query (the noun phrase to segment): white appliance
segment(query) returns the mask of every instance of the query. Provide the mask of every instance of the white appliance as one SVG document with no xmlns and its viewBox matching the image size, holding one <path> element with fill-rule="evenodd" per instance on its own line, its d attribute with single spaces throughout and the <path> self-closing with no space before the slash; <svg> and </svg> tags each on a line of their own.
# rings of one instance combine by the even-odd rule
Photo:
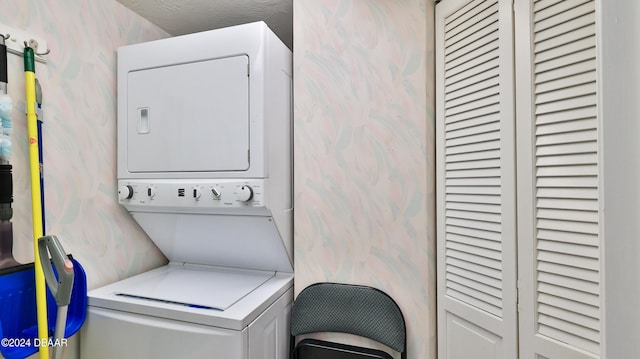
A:
<svg viewBox="0 0 640 359">
<path fill-rule="evenodd" d="M 81 358 L 155 358 L 283 359 L 288 355 L 288 316 L 293 298 L 292 235 L 291 52 L 263 22 L 259 22 L 118 48 L 118 170 L 119 200 L 170 261 L 169 265 L 90 291 L 87 321 L 81 334 Z"/>
</svg>

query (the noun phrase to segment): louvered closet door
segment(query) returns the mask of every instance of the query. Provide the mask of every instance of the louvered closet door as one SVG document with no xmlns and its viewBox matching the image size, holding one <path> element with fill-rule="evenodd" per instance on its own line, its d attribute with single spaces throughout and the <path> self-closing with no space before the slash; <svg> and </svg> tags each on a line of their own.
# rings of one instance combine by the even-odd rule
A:
<svg viewBox="0 0 640 359">
<path fill-rule="evenodd" d="M 518 234 L 520 305 L 520 336 L 521 358 L 541 358 L 562 359 L 599 357 L 601 334 L 599 191 L 595 3 L 589 0 L 516 0 L 517 103 L 518 193 Z"/>
<path fill-rule="evenodd" d="M 515 358 L 517 354 L 516 274 L 515 185 L 514 149 L 513 32 L 511 0 L 445 0 L 436 5 L 436 74 L 437 140 L 438 305 L 439 359 L 458 359 Z"/>
</svg>

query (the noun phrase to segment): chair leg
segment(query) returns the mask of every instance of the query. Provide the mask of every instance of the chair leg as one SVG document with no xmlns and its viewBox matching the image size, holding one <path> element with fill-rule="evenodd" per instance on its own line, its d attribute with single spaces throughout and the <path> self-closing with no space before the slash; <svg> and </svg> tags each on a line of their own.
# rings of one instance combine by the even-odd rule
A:
<svg viewBox="0 0 640 359">
<path fill-rule="evenodd" d="M 289 358 L 291 359 L 295 359 L 294 355 L 295 355 L 294 351 L 295 345 L 295 338 L 294 336 L 290 336 L 290 345 Z"/>
</svg>

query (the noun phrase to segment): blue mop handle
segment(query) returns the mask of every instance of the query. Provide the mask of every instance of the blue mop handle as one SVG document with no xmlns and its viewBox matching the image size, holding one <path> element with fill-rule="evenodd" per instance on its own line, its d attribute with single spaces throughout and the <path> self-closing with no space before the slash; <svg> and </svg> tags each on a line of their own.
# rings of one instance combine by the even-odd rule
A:
<svg viewBox="0 0 640 359">
<path fill-rule="evenodd" d="M 42 232 L 44 236 L 46 234 L 45 225 L 45 209 L 44 186 L 43 158 L 43 144 L 42 127 L 43 121 L 42 98 L 42 90 L 39 82 L 37 78 L 35 79 L 36 93 L 36 113 L 37 123 L 38 145 L 39 174 L 40 178 L 40 191 L 41 205 Z"/>
<path fill-rule="evenodd" d="M 45 225 L 45 208 L 44 185 L 43 160 L 43 151 L 42 128 L 42 121 L 37 119 L 38 146 L 39 165 L 40 183 L 41 204 L 42 210 L 42 232 L 44 236 L 46 234 Z M 38 104 L 39 109 L 41 104 Z"/>
</svg>

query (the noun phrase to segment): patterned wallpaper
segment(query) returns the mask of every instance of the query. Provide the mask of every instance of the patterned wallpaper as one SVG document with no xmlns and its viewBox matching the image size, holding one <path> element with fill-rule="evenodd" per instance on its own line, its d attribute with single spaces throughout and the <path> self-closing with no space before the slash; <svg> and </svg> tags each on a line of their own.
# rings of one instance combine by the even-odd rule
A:
<svg viewBox="0 0 640 359">
<path fill-rule="evenodd" d="M 409 359 L 435 358 L 435 282 L 434 111 L 433 2 L 428 0 L 386 1 L 327 0 L 321 1 L 302 1 L 294 1 L 294 32 L 295 264 L 295 293 L 314 282 L 325 281 L 370 285 L 386 291 L 398 302 L 407 320 Z"/>
<path fill-rule="evenodd" d="M 85 268 L 90 289 L 112 282 L 163 264 L 165 259 L 125 210 L 118 205 L 116 190 L 116 50 L 118 46 L 167 37 L 166 33 L 113 0 L 63 0 L 59 1 L 25 0 L 1 0 L 0 5 L 0 24 L 20 29 L 46 39 L 51 50 L 47 64 L 36 62 L 36 75 L 43 89 L 44 123 L 43 127 L 46 217 L 47 234 L 56 234 L 68 253 L 72 253 Z M 14 126 L 12 162 L 14 169 L 14 253 L 19 262 L 33 262 L 30 186 L 29 182 L 26 121 L 24 113 L 24 73 L 22 57 L 9 54 L 9 93 L 15 103 L 12 118 Z M 77 344 L 71 345 L 65 352 L 64 358 L 76 357 Z"/>
<path fill-rule="evenodd" d="M 408 323 L 409 358 L 435 358 L 435 302 L 433 112 L 433 2 L 426 0 L 384 1 L 324 0 L 294 2 L 295 182 L 295 248 L 296 292 L 316 281 L 331 281 L 371 285 L 386 291 L 399 302 Z M 47 64 L 36 63 L 36 74 L 43 87 L 44 106 L 45 182 L 47 233 L 58 235 L 67 251 L 73 254 L 86 268 L 90 289 L 163 264 L 166 260 L 116 200 L 115 127 L 115 49 L 121 45 L 161 38 L 169 35 L 112 0 L 41 1 L 3 0 L 0 4 L 0 22 L 46 38 L 52 51 Z M 24 263 L 32 261 L 31 213 L 28 171 L 25 115 L 14 109 L 14 218 L 15 258 Z M 21 57 L 9 55 L 10 92 L 16 109 L 24 108 L 24 77 Z M 75 340 L 63 358 L 78 357 Z"/>
</svg>

